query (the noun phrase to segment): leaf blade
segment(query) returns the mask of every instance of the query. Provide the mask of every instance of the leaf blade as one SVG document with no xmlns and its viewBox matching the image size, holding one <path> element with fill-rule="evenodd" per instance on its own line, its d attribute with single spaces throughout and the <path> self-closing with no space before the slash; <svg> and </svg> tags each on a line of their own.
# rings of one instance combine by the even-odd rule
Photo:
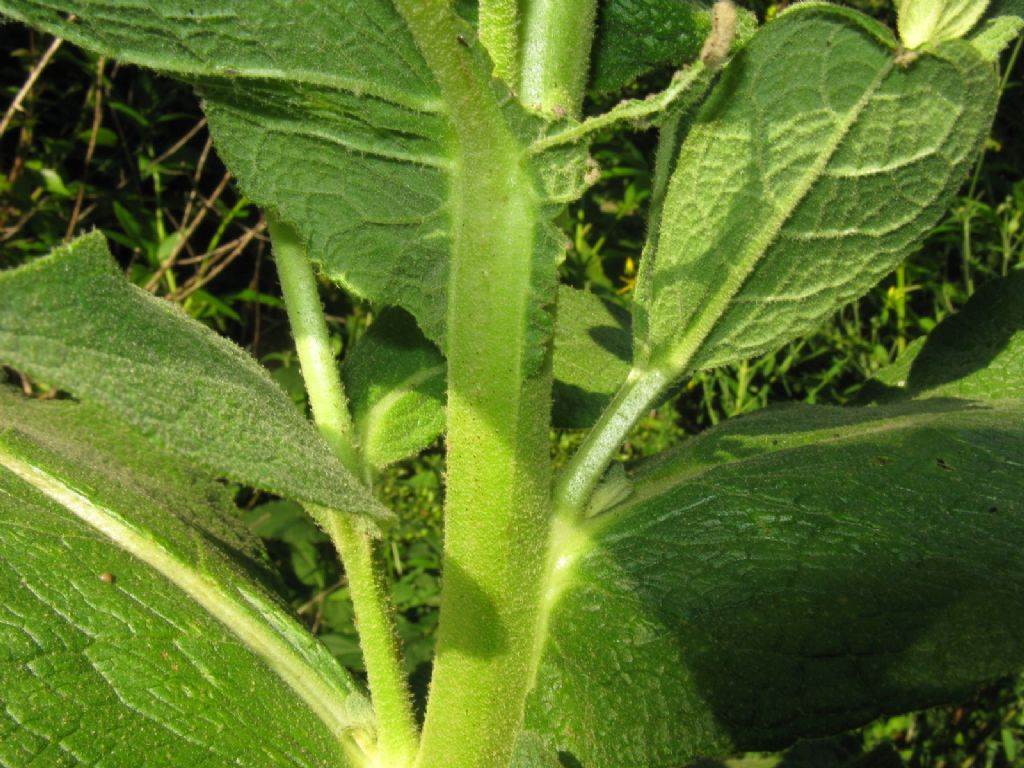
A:
<svg viewBox="0 0 1024 768">
<path fill-rule="evenodd" d="M 654 257 L 641 266 L 636 324 L 640 358 L 677 373 L 753 357 L 811 329 L 836 307 L 862 293 L 899 262 L 941 214 L 992 120 L 996 86 L 990 68 L 964 43 L 948 43 L 904 70 L 894 65 L 894 42 L 887 30 L 853 11 L 804 3 L 767 26 L 735 57 L 683 145 L 665 205 Z"/>
<path fill-rule="evenodd" d="M 672 766 L 702 755 L 780 748 L 795 738 L 847 729 L 877 715 L 940 703 L 1024 664 L 1024 656 L 1015 640 L 1024 619 L 1005 610 L 1024 591 L 1024 524 L 1019 467 L 1024 459 L 1024 404 L 1017 400 L 982 404 L 936 400 L 875 409 L 786 408 L 736 420 L 684 444 L 673 458 L 656 462 L 634 480 L 632 498 L 563 539 L 560 557 L 537 683 L 528 705 L 527 726 L 586 766 Z"/>
<path fill-rule="evenodd" d="M 80 761 L 120 758 L 129 764 L 292 764 L 321 767 L 328 754 L 342 760 L 351 729 L 369 727 L 368 703 L 352 679 L 253 576 L 260 568 L 258 543 L 238 523 L 237 512 L 226 490 L 169 455 L 152 449 L 143 438 L 99 409 L 67 401 L 33 402 L 6 388 L 0 392 L 0 506 L 4 511 L 0 542 L 5 588 L 2 629 L 8 651 L 0 667 L 7 713 L 0 755 L 31 754 L 36 758 L 58 752 L 69 736 Z M 260 705 L 238 708 L 240 698 Z"/>
<path fill-rule="evenodd" d="M 356 343 L 344 361 L 343 373 L 361 449 L 367 461 L 378 469 L 417 453 L 429 445 L 444 431 L 445 417 L 446 375 L 445 361 L 436 347 L 424 338 L 412 318 L 399 310 L 387 310 L 378 316 L 368 330 Z"/>
<path fill-rule="evenodd" d="M 124 279 L 110 255 L 103 236 L 96 232 L 21 268 L 0 273 L 0 359 L 50 383 L 99 404 L 126 419 L 161 445 L 233 480 L 325 506 L 383 519 L 390 514 L 343 468 L 320 437 L 260 365 L 240 349 L 169 304 L 134 287 Z"/>
</svg>

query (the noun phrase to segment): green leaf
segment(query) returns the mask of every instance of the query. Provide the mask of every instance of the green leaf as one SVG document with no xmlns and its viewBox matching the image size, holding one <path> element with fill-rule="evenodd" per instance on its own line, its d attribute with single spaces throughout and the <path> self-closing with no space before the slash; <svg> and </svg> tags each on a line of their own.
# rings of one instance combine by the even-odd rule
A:
<svg viewBox="0 0 1024 768">
<path fill-rule="evenodd" d="M 914 50 L 927 43 L 937 43 L 964 37 L 984 14 L 990 0 L 896 0 L 898 15 L 898 28 L 902 42 L 909 49 Z"/>
<path fill-rule="evenodd" d="M 390 514 L 343 468 L 310 424 L 264 370 L 245 352 L 168 303 L 132 286 L 119 271 L 101 235 L 96 232 L 23 267 L 0 273 L 0 361 L 103 407 L 132 424 L 161 445 L 219 475 L 279 494 L 345 511 L 383 518 Z"/>
<path fill-rule="evenodd" d="M 391 309 L 379 314 L 367 332 L 354 346 L 345 360 L 343 374 L 352 409 L 359 444 L 365 458 L 372 466 L 380 468 L 415 454 L 432 443 L 444 431 L 446 375 L 445 361 L 435 346 L 425 339 L 410 316 L 401 310 Z"/>
<path fill-rule="evenodd" d="M 553 425 L 563 428 L 586 428 L 592 426 L 628 375 L 632 353 L 630 316 L 625 310 L 589 292 L 562 286 L 559 291 L 559 301 L 555 332 L 553 362 L 554 388 Z"/>
<path fill-rule="evenodd" d="M 988 11 L 968 39 L 985 59 L 992 62 L 998 61 L 1000 54 L 1019 37 L 1024 28 L 1024 0 L 997 0 L 990 5 Z"/>
<path fill-rule="evenodd" d="M 597 30 L 593 46 L 590 89 L 597 92 L 616 91 L 639 76 L 665 65 L 681 65 L 696 60 L 711 29 L 711 11 L 708 4 L 694 0 L 602 0 L 599 7 Z M 747 10 L 739 10 L 736 43 L 740 44 L 756 30 L 756 17 Z"/>
<path fill-rule="evenodd" d="M 1024 663 L 1024 613 L 1016 609 L 1024 598 L 1024 402 L 932 400 L 869 408 L 788 407 L 732 421 L 687 442 L 666 458 L 656 459 L 634 478 L 633 495 L 618 506 L 558 536 L 548 594 L 545 642 L 527 712 L 527 727 L 577 764 L 592 768 L 669 768 L 701 755 L 780 748 L 800 736 L 833 733 L 886 714 L 966 697 L 980 683 L 1019 669 Z"/>
<path fill-rule="evenodd" d="M 202 99 L 218 152 L 248 197 L 297 229 L 310 255 L 327 277 L 380 306 L 401 306 L 414 315 L 427 337 L 445 347 L 451 239 L 461 213 L 449 198 L 460 187 L 459 140 L 453 131 L 454 111 L 445 99 L 392 0 L 364 0 L 340 3 L 329 0 L 278 3 L 250 0 L 197 3 L 193 0 L 165 0 L 153 5 L 131 0 L 0 0 L 0 11 L 93 51 L 157 70 L 193 83 Z M 507 93 L 488 94 L 504 108 L 524 147 L 546 124 L 530 118 Z M 552 283 L 560 241 L 537 232 L 538 286 Z M 540 342 L 549 339 L 550 323 L 537 310 L 531 319 Z M 487 81 L 483 52 L 473 43 L 477 79 Z M 552 182 L 576 190 L 580 185 L 560 178 Z M 463 40 L 474 40 L 470 27 L 462 25 Z"/>
<path fill-rule="evenodd" d="M 683 144 L 665 201 L 656 245 L 641 264 L 634 326 L 640 363 L 674 375 L 757 356 L 811 330 L 838 307 L 866 291 L 906 256 L 939 218 L 961 182 L 991 122 L 997 97 L 993 70 L 969 44 L 955 41 L 937 46 L 904 67 L 896 64 L 895 42 L 886 29 L 855 11 L 809 2 L 796 7 L 768 25 L 732 60 Z"/>
<path fill-rule="evenodd" d="M 981 400 L 1024 399 L 1024 271 L 1017 270 L 1005 278 L 988 283 L 978 290 L 959 313 L 941 322 L 924 341 L 911 347 L 891 366 L 881 371 L 867 388 L 869 399 L 889 400 L 912 396 L 916 398 L 947 397 Z"/>
<path fill-rule="evenodd" d="M 0 764 L 9 765 L 253 766 L 290 765 L 324 768 L 341 763 L 354 749 L 355 728 L 366 736 L 372 729 L 368 702 L 344 669 L 291 617 L 286 607 L 259 583 L 266 559 L 256 540 L 241 525 L 229 491 L 180 460 L 160 450 L 99 408 L 66 401 L 36 402 L 3 387 L 0 398 L 0 584 L 5 598 L 0 606 L 0 699 L 6 716 L 0 720 Z"/>
</svg>

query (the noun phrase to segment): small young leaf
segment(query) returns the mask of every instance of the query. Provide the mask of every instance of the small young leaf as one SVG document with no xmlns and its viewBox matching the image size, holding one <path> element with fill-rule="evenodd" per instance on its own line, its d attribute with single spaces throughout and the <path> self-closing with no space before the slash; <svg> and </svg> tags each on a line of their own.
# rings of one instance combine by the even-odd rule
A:
<svg viewBox="0 0 1024 768">
<path fill-rule="evenodd" d="M 1003 51 L 1019 37 L 1024 28 L 1024 0 L 997 0 L 990 5 L 988 11 L 968 38 L 985 60 L 996 62 Z"/>
<path fill-rule="evenodd" d="M 94 232 L 24 267 L 0 273 L 0 360 L 84 400 L 97 403 L 169 449 L 219 475 L 286 496 L 354 513 L 384 518 L 391 514 L 343 468 L 310 424 L 263 369 L 247 353 L 169 304 L 127 283 L 110 255 L 102 235 Z"/>
<path fill-rule="evenodd" d="M 913 50 L 927 43 L 937 43 L 964 37 L 985 13 L 990 0 L 897 0 L 898 28 L 901 40 L 906 48 Z"/>
<path fill-rule="evenodd" d="M 589 768 L 670 768 L 699 756 L 781 748 L 798 737 L 835 733 L 879 716 L 956 700 L 981 683 L 1024 667 L 1024 612 L 1012 609 L 1024 602 L 1024 400 L 977 403 L 936 399 L 869 408 L 789 407 L 737 419 L 688 442 L 638 473 L 628 499 L 561 538 L 558 573 L 548 587 L 547 638 L 527 712 L 527 728 L 544 736 L 550 748 Z"/>
<path fill-rule="evenodd" d="M 640 364 L 663 369 L 673 376 L 756 356 L 812 329 L 838 307 L 863 293 L 897 265 L 935 223 L 963 178 L 991 122 L 996 102 L 996 82 L 991 66 L 968 44 L 957 40 L 933 47 L 905 67 L 896 62 L 896 44 L 886 29 L 855 11 L 814 3 L 800 4 L 760 31 L 727 68 L 684 143 L 663 207 L 656 244 L 641 263 L 634 327 Z"/>
<path fill-rule="evenodd" d="M 412 317 L 398 309 L 390 309 L 381 313 L 345 359 L 343 374 L 352 409 L 360 447 L 366 460 L 373 466 L 379 468 L 413 455 L 433 442 L 444 431 L 446 373 L 445 362 L 438 349 L 423 336 Z"/>
<path fill-rule="evenodd" d="M 260 583 L 266 559 L 257 540 L 241 526 L 230 494 L 222 485 L 159 449 L 99 408 L 66 401 L 35 402 L 8 388 L 0 388 L 0 584 L 4 597 L 0 609 L 0 701 L 7 715 L 0 727 L 0 764 L 13 765 L 76 763 L 143 766 L 194 765 L 293 765 L 311 768 L 343 764 L 352 729 L 372 730 L 368 701 L 350 676 Z"/>
</svg>

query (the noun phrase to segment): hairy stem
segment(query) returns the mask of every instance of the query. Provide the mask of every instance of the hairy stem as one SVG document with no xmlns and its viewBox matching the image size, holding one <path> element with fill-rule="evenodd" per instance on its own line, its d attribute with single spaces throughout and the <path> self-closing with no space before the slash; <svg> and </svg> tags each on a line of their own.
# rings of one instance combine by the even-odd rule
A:
<svg viewBox="0 0 1024 768">
<path fill-rule="evenodd" d="M 582 518 L 589 499 L 629 432 L 645 412 L 658 402 L 672 382 L 669 376 L 657 369 L 644 371 L 634 369 L 557 479 L 554 494 L 554 503 L 560 517 L 567 520 Z"/>
<path fill-rule="evenodd" d="M 331 345 L 317 284 L 303 244 L 291 227 L 270 217 L 268 222 L 278 274 L 315 423 L 326 440 L 346 468 L 359 477 L 361 462 L 354 438 L 354 429 Z"/>
<path fill-rule="evenodd" d="M 395 768 L 411 765 L 418 748 L 418 734 L 411 706 L 411 698 L 401 661 L 390 596 L 371 533 L 347 515 L 338 511 L 315 508 L 310 510 L 329 534 L 343 562 L 352 598 L 377 726 L 377 760 L 380 765 Z M 280 281 L 315 422 L 325 439 L 348 469 L 359 477 L 362 466 L 354 441 L 350 414 L 333 353 L 314 274 L 303 245 L 294 231 L 284 223 L 270 219 L 270 229 Z"/>
<path fill-rule="evenodd" d="M 472 52 L 457 43 L 454 22 L 444 0 L 396 0 L 445 98 L 453 130 L 452 240 L 448 300 L 448 443 L 443 586 L 437 652 L 417 768 L 502 768 L 508 765 L 523 718 L 539 607 L 549 514 L 550 468 L 548 440 L 551 370 L 537 331 L 541 303 L 536 286 L 542 281 L 554 289 L 556 254 L 539 250 L 542 210 L 536 183 L 521 163 L 523 149 L 507 125 L 486 76 L 473 63 Z"/>
<path fill-rule="evenodd" d="M 478 14 L 479 39 L 489 53 L 494 65 L 494 76 L 502 80 L 510 86 L 515 86 L 518 76 L 519 63 L 518 59 L 519 37 L 519 0 L 480 0 Z"/>
<path fill-rule="evenodd" d="M 519 97 L 524 104 L 550 114 L 576 116 L 580 114 L 588 70 L 597 4 L 596 0 L 526 0 L 523 11 Z"/>
</svg>

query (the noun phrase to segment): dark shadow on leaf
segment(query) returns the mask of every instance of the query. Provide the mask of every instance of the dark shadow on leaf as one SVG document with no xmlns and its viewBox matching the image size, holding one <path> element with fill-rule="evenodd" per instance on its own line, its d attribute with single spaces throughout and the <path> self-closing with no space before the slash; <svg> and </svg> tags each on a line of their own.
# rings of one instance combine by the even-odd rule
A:
<svg viewBox="0 0 1024 768">
<path fill-rule="evenodd" d="M 1006 350 L 1012 339 L 1024 329 L 1024 270 L 1017 270 L 1004 279 L 989 283 L 981 288 L 961 312 L 938 325 L 934 330 L 912 364 L 907 389 L 912 392 L 936 388 L 966 377 L 987 367 Z M 1020 355 L 1024 358 L 1024 340 L 1016 345 Z"/>
</svg>

